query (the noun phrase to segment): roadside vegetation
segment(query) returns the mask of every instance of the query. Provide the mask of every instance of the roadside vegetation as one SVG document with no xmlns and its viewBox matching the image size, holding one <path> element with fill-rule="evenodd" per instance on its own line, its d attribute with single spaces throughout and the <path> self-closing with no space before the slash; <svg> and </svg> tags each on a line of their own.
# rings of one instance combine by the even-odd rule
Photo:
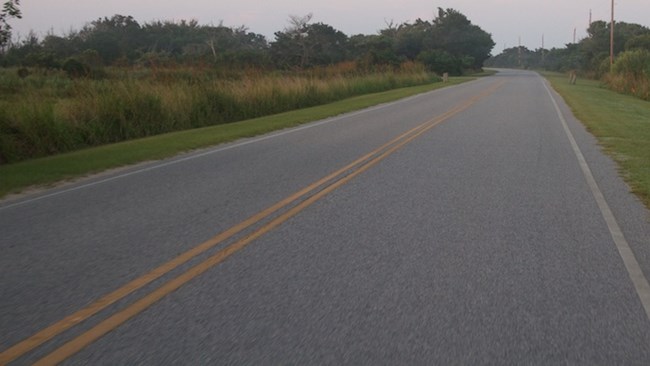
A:
<svg viewBox="0 0 650 366">
<path fill-rule="evenodd" d="M 406 62 L 396 67 L 379 68 L 365 72 L 359 71 L 353 62 L 318 69 L 289 73 L 261 73 L 254 70 L 230 75 L 226 78 L 208 69 L 193 68 L 153 68 L 126 70 L 117 68 L 105 70 L 107 76 L 99 80 L 88 78 L 71 79 L 60 70 L 40 71 L 20 79 L 15 69 L 0 70 L 0 163 L 9 163 L 96 146 L 170 132 L 234 122 L 324 104 L 354 96 L 405 87 L 439 82 L 440 78 L 429 72 L 420 64 Z"/>
<path fill-rule="evenodd" d="M 617 92 L 631 95 L 650 102 L 650 28 L 637 24 L 622 22 L 617 22 L 614 29 L 614 48 L 615 64 L 610 68 L 610 23 L 603 21 L 594 21 L 587 30 L 587 37 L 576 43 L 567 44 L 564 48 L 543 49 L 531 50 L 525 47 L 517 47 L 506 49 L 502 53 L 487 60 L 486 66 L 493 67 L 533 69 L 568 73 L 575 72 L 579 79 L 601 80 L 608 87 Z"/>
<path fill-rule="evenodd" d="M 591 133 L 596 136 L 602 146 L 617 162 L 621 168 L 622 176 L 627 180 L 633 192 L 637 194 L 650 209 L 650 103 L 632 96 L 623 95 L 607 89 L 601 82 L 593 80 L 580 80 L 576 85 L 570 85 L 563 74 L 551 73 L 545 73 L 544 75 L 570 106 L 577 118 L 583 122 Z"/>
<path fill-rule="evenodd" d="M 249 120 L 170 133 L 91 148 L 10 164 L 0 165 L 0 198 L 10 193 L 17 193 L 29 187 L 46 185 L 136 163 L 169 157 L 185 151 L 207 147 L 284 128 L 293 127 L 303 123 L 325 118 L 422 93 L 444 87 L 472 80 L 474 77 L 451 77 L 448 83 L 433 83 L 412 87 L 395 89 L 379 93 L 367 94 L 324 105 L 297 110 Z"/>
<path fill-rule="evenodd" d="M 626 52 L 620 55 L 613 66 L 612 71 L 604 75 L 603 80 L 609 88 L 620 93 L 628 94 L 637 97 L 646 101 L 650 101 L 650 43 L 648 49 L 639 49 Z"/>
<path fill-rule="evenodd" d="M 614 64 L 610 66 L 610 23 L 603 21 L 594 21 L 587 30 L 588 36 L 576 43 L 568 44 L 563 48 L 529 50 L 524 47 L 509 48 L 486 61 L 486 66 L 509 68 L 519 68 L 552 71 L 544 74 L 571 107 L 575 114 L 598 139 L 604 148 L 618 163 L 624 176 L 636 194 L 650 207 L 650 28 L 637 24 L 617 22 L 614 29 Z M 577 75 L 576 85 L 569 84 L 567 75 Z"/>
<path fill-rule="evenodd" d="M 324 104 L 355 96 L 406 87 L 440 82 L 443 73 L 458 75 L 479 70 L 494 44 L 490 35 L 453 9 L 439 9 L 438 16 L 431 21 L 418 19 L 414 23 L 390 24 L 376 35 L 357 35 L 350 37 L 326 24 L 311 22 L 312 15 L 290 16 L 288 26 L 275 34 L 275 40 L 269 43 L 264 36 L 250 32 L 244 27 L 232 28 L 221 25 L 201 25 L 194 21 L 156 21 L 142 25 L 130 16 L 117 15 L 94 20 L 78 31 L 71 31 L 64 36 L 49 34 L 42 39 L 33 34 L 12 43 L 10 36 L 0 40 L 0 165 L 176 131 L 230 123 Z M 19 15 L 19 0 L 8 0 L 2 12 L 5 21 Z M 12 29 L 7 24 L 5 35 Z"/>
<path fill-rule="evenodd" d="M 194 20 L 138 22 L 131 16 L 115 15 L 94 20 L 79 30 L 72 30 L 64 35 L 50 34 L 40 37 L 32 33 L 20 39 L 11 38 L 11 23 L 21 21 L 20 0 L 6 0 L 0 11 L 0 196 L 31 185 L 45 184 L 138 162 L 166 157 L 182 152 L 288 127 L 448 85 L 441 82 L 444 73 L 454 76 L 477 73 L 495 45 L 490 35 L 454 9 L 439 9 L 435 19 L 395 24 L 391 22 L 373 35 L 347 35 L 329 25 L 312 21 L 312 15 L 290 16 L 287 26 L 274 34 L 273 40 L 249 31 L 245 26 L 203 25 Z M 452 78 L 454 83 L 465 79 Z"/>
</svg>

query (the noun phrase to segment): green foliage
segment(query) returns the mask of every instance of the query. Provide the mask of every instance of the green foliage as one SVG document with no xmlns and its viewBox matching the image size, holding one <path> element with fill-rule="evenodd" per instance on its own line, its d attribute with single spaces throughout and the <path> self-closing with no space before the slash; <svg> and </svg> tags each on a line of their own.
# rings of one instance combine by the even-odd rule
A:
<svg viewBox="0 0 650 366">
<path fill-rule="evenodd" d="M 196 69 L 145 70 L 129 72 L 116 68 L 108 78 L 99 80 L 87 77 L 70 79 L 60 72 L 31 75 L 22 80 L 14 70 L 0 70 L 0 163 L 9 163 L 94 146 L 181 130 L 227 123 L 323 104 L 357 95 L 434 82 L 440 80 L 416 64 L 406 64 L 401 68 L 368 73 L 356 69 L 356 65 L 342 64 L 340 70 L 334 66 L 291 75 L 257 73 L 234 75 L 230 78 L 221 78 L 217 73 Z M 67 72 L 88 72 L 86 66 L 77 60 L 69 59 L 64 66 Z"/>
<path fill-rule="evenodd" d="M 646 34 L 639 35 L 628 40 L 625 45 L 625 48 L 627 51 L 639 49 L 642 49 L 650 51 L 650 33 Z"/>
<path fill-rule="evenodd" d="M 469 21 L 466 16 L 453 9 L 439 9 L 438 16 L 430 21 L 418 19 L 413 23 L 390 24 L 377 35 L 358 35 L 351 37 L 327 24 L 311 22 L 311 14 L 304 17 L 291 16 L 289 27 L 275 34 L 275 39 L 269 43 L 264 36 L 250 32 L 244 27 L 232 28 L 221 25 L 199 25 L 196 20 L 175 22 L 162 21 L 140 24 L 132 17 L 118 14 L 93 21 L 78 31 L 72 31 L 64 37 L 49 34 L 41 40 L 33 33 L 19 44 L 13 45 L 0 58 L 0 65 L 57 68 L 69 59 L 74 59 L 89 67 L 91 74 L 97 75 L 103 66 L 124 66 L 169 67 L 177 65 L 210 65 L 223 69 L 245 69 L 252 68 L 294 70 L 337 64 L 346 61 L 355 61 L 369 69 L 387 65 L 398 67 L 402 62 L 420 59 L 431 60 L 431 54 L 450 54 L 453 63 L 440 62 L 430 65 L 433 70 L 442 65 L 447 65 L 445 72 L 460 74 L 466 69 L 479 69 L 488 57 L 494 44 L 490 35 Z"/>
<path fill-rule="evenodd" d="M 209 63 L 232 68 L 253 66 L 264 67 L 270 65 L 267 42 L 262 35 L 247 32 L 245 28 L 230 28 L 222 26 L 201 26 L 195 21 L 158 21 L 141 25 L 131 16 L 116 15 L 102 18 L 91 22 L 79 31 L 72 31 L 65 37 L 49 34 L 41 42 L 33 32 L 19 44 L 10 45 L 5 54 L 0 56 L 0 62 L 6 66 L 41 66 L 42 55 L 47 55 L 60 64 L 70 58 L 74 58 L 91 67 L 92 71 L 99 70 L 102 66 L 121 65 L 130 65 L 141 63 L 141 59 L 154 55 L 172 62 L 183 63 Z"/>
<path fill-rule="evenodd" d="M 50 155 L 70 150 L 75 143 L 71 140 L 72 135 L 70 126 L 57 120 L 53 112 L 53 105 L 45 103 L 14 103 L 12 112 L 6 111 L 0 114 L 0 163 L 4 163 L 19 160 L 24 156 L 41 156 Z M 20 121 L 16 120 L 19 115 Z"/>
<path fill-rule="evenodd" d="M 62 68 L 66 73 L 69 77 L 74 78 L 84 77 L 88 76 L 90 72 L 90 68 L 86 65 L 79 61 L 73 58 L 69 58 L 63 63 Z"/>
<path fill-rule="evenodd" d="M 30 73 L 28 69 L 24 67 L 17 69 L 17 75 L 22 79 L 26 78 Z"/>
<path fill-rule="evenodd" d="M 612 70 L 614 74 L 623 74 L 630 75 L 636 78 L 650 77 L 650 50 L 635 50 L 626 52 L 618 56 Z"/>
<path fill-rule="evenodd" d="M 2 9 L 0 12 L 0 50 L 4 48 L 9 42 L 11 38 L 11 32 L 12 28 L 8 21 L 12 18 L 16 18 L 20 19 L 22 16 L 19 6 L 20 5 L 19 0 L 7 0 L 3 5 Z"/>
<path fill-rule="evenodd" d="M 394 50 L 398 57 L 409 60 L 416 60 L 421 53 L 431 51 L 431 41 L 433 26 L 430 22 L 417 19 L 414 24 L 405 23 L 399 26 L 393 34 L 394 44 Z"/>
<path fill-rule="evenodd" d="M 618 92 L 633 95 L 639 98 L 650 101 L 650 50 L 638 49 L 625 52 L 618 56 L 613 66 L 611 73 L 607 75 L 604 79 L 607 85 L 612 89 Z"/>
<path fill-rule="evenodd" d="M 0 197 L 34 185 L 44 185 L 130 164 L 172 156 L 180 152 L 211 146 L 245 137 L 250 137 L 276 130 L 296 126 L 300 124 L 325 118 L 410 96 L 474 79 L 468 77 L 450 79 L 450 83 L 436 83 L 353 97 L 335 103 L 268 116 L 256 119 L 166 134 L 81 150 L 63 154 L 9 164 L 0 165 Z M 6 112 L 0 108 L 0 115 Z M 0 140 L 0 147 L 4 146 Z"/>
<path fill-rule="evenodd" d="M 567 44 L 565 48 L 546 50 L 540 49 L 532 51 L 524 47 L 506 49 L 500 54 L 486 61 L 486 66 L 514 68 L 532 68 L 566 72 L 576 70 L 587 77 L 601 78 L 606 75 L 609 70 L 610 44 L 610 23 L 603 21 L 594 21 L 587 30 L 588 37 L 575 44 Z M 617 22 L 614 29 L 614 53 L 616 58 L 627 50 L 642 49 L 650 50 L 650 29 L 641 25 L 622 22 Z"/>
<path fill-rule="evenodd" d="M 32 33 L 0 54 L 0 66 L 22 68 L 29 72 L 0 72 L 0 162 L 5 163 L 167 132 L 226 123 L 323 104 L 356 95 L 433 82 L 440 80 L 430 72 L 458 74 L 480 67 L 494 45 L 491 36 L 454 9 L 439 9 L 438 17 L 430 21 L 421 20 L 396 26 L 391 24 L 376 35 L 348 36 L 325 23 L 310 23 L 312 15 L 291 18 L 291 26 L 275 34 L 275 41 L 268 43 L 264 36 L 250 32 L 244 27 L 232 28 L 221 25 L 199 25 L 197 21 L 162 21 L 140 24 L 131 16 L 115 15 L 98 19 L 63 37 L 50 34 L 41 39 Z M 5 14 L 20 15 L 13 10 Z"/>
<path fill-rule="evenodd" d="M 440 50 L 431 50 L 429 51 L 425 51 L 419 54 L 418 61 L 422 62 L 430 70 L 440 75 L 446 72 L 450 73 L 452 75 L 461 75 L 464 66 L 462 60 L 457 59 L 448 52 Z"/>
<path fill-rule="evenodd" d="M 127 81 L 95 100 L 90 101 L 95 103 L 95 116 L 88 116 L 85 140 L 91 145 L 116 142 L 168 132 L 164 125 L 165 117 L 161 97 L 153 93 L 144 91 Z"/>
<path fill-rule="evenodd" d="M 368 36 L 362 35 L 357 35 L 349 38 L 349 56 L 367 68 L 371 68 L 377 65 L 388 65 L 395 66 L 400 64 L 399 56 L 393 51 L 394 38 L 384 35 L 372 35 Z"/>
<path fill-rule="evenodd" d="M 277 66 L 281 68 L 302 68 L 334 64 L 343 61 L 346 56 L 346 48 L 348 39 L 346 35 L 330 26 L 322 23 L 308 24 L 311 15 L 303 18 L 293 17 L 293 23 L 291 27 L 282 32 L 275 32 L 276 41 L 271 44 L 270 51 L 272 57 L 275 61 Z"/>
<path fill-rule="evenodd" d="M 432 36 L 433 48 L 444 50 L 459 60 L 464 60 L 470 64 L 462 67 L 469 67 L 475 69 L 480 69 L 486 59 L 488 59 L 491 51 L 495 45 L 490 34 L 484 31 L 479 27 L 472 24 L 466 16 L 453 9 L 445 10 L 440 7 L 438 16 L 434 21 L 434 25 L 432 31 Z"/>
<path fill-rule="evenodd" d="M 408 60 L 417 60 L 423 63 L 431 70 L 441 74 L 445 72 L 458 75 L 469 69 L 470 70 L 480 69 L 485 61 L 489 56 L 494 44 L 491 35 L 472 23 L 466 16 L 453 9 L 443 9 L 439 8 L 437 17 L 431 22 L 418 19 L 413 23 L 404 23 L 398 26 L 390 24 L 388 28 L 383 30 L 379 36 L 375 36 L 375 49 L 370 48 L 369 57 L 365 58 L 371 60 L 380 59 L 379 55 L 386 54 L 387 44 L 392 46 L 389 51 L 397 62 Z"/>
</svg>

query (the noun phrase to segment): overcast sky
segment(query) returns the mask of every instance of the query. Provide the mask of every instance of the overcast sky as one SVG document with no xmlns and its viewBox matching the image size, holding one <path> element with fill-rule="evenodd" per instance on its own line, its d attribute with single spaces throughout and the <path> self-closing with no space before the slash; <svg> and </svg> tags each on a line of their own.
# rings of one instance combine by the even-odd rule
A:
<svg viewBox="0 0 650 366">
<path fill-rule="evenodd" d="M 561 47 L 572 41 L 575 27 L 578 39 L 585 36 L 591 8 L 594 20 L 609 20 L 611 0 L 373 0 L 162 0 L 20 0 L 24 19 L 12 21 L 15 34 L 25 36 L 31 29 L 41 36 L 50 31 L 60 35 L 66 33 L 71 29 L 79 29 L 88 22 L 98 18 L 115 14 L 130 15 L 141 23 L 157 20 L 197 19 L 201 24 L 218 24 L 222 21 L 225 26 L 246 26 L 250 31 L 265 35 L 270 42 L 274 39 L 273 33 L 286 27 L 289 15 L 304 15 L 313 12 L 313 21 L 326 23 L 350 36 L 356 34 L 375 34 L 391 20 L 397 24 L 419 18 L 426 20 L 434 19 L 438 7 L 455 9 L 466 15 L 472 22 L 491 34 L 496 44 L 492 54 L 498 54 L 506 47 L 516 47 L 520 36 L 522 45 L 532 49 L 541 47 L 543 34 L 546 48 Z M 616 0 L 616 20 L 650 26 L 650 0 Z"/>
</svg>

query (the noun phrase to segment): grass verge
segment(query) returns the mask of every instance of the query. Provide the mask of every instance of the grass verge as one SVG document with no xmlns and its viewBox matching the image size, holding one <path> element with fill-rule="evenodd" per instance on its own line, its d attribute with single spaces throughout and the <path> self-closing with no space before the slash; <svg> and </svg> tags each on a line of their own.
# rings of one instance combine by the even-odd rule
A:
<svg viewBox="0 0 650 366">
<path fill-rule="evenodd" d="M 607 153 L 611 155 L 620 166 L 622 174 L 635 194 L 650 208 L 650 103 L 634 97 L 616 93 L 605 88 L 597 81 L 580 79 L 576 85 L 570 85 L 564 75 L 552 73 L 542 73 L 550 81 L 553 87 L 564 99 L 571 108 L 576 116 L 597 139 Z"/>
<path fill-rule="evenodd" d="M 475 77 L 451 77 L 449 83 L 437 83 L 398 89 L 355 97 L 324 105 L 308 108 L 232 123 L 165 134 L 77 151 L 53 156 L 0 166 L 0 198 L 12 193 L 18 193 L 29 187 L 48 186 L 58 182 L 81 177 L 111 169 L 146 161 L 155 160 L 173 156 L 180 153 L 233 141 L 241 138 L 250 137 L 357 110 L 445 87 L 473 80 Z"/>
</svg>

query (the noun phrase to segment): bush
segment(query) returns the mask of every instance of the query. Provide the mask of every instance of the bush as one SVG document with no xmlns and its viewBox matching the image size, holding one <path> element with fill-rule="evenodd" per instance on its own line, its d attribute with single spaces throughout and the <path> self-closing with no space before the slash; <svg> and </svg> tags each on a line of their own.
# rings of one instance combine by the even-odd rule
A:
<svg viewBox="0 0 650 366">
<path fill-rule="evenodd" d="M 618 56 L 612 68 L 612 72 L 603 79 L 610 89 L 622 93 L 633 95 L 639 98 L 650 101 L 650 51 L 646 50 L 635 50 L 625 52 Z"/>
<path fill-rule="evenodd" d="M 446 51 L 436 50 L 432 50 L 430 51 L 425 51 L 419 54 L 418 61 L 424 64 L 429 70 L 441 75 L 444 73 L 448 73 L 452 75 L 461 75 L 463 70 L 463 65 L 462 61 L 457 59 Z"/>
<path fill-rule="evenodd" d="M 22 79 L 26 78 L 30 73 L 28 69 L 23 67 L 24 68 L 19 68 L 17 71 L 17 75 Z"/>
<path fill-rule="evenodd" d="M 69 58 L 63 63 L 62 68 L 70 78 L 87 77 L 90 73 L 90 68 L 86 65 L 79 61 L 73 58 Z"/>
<path fill-rule="evenodd" d="M 613 70 L 614 74 L 623 75 L 631 75 L 642 78 L 646 78 L 650 77 L 650 50 L 640 49 L 636 50 L 625 52 L 618 56 L 613 66 Z"/>
</svg>

